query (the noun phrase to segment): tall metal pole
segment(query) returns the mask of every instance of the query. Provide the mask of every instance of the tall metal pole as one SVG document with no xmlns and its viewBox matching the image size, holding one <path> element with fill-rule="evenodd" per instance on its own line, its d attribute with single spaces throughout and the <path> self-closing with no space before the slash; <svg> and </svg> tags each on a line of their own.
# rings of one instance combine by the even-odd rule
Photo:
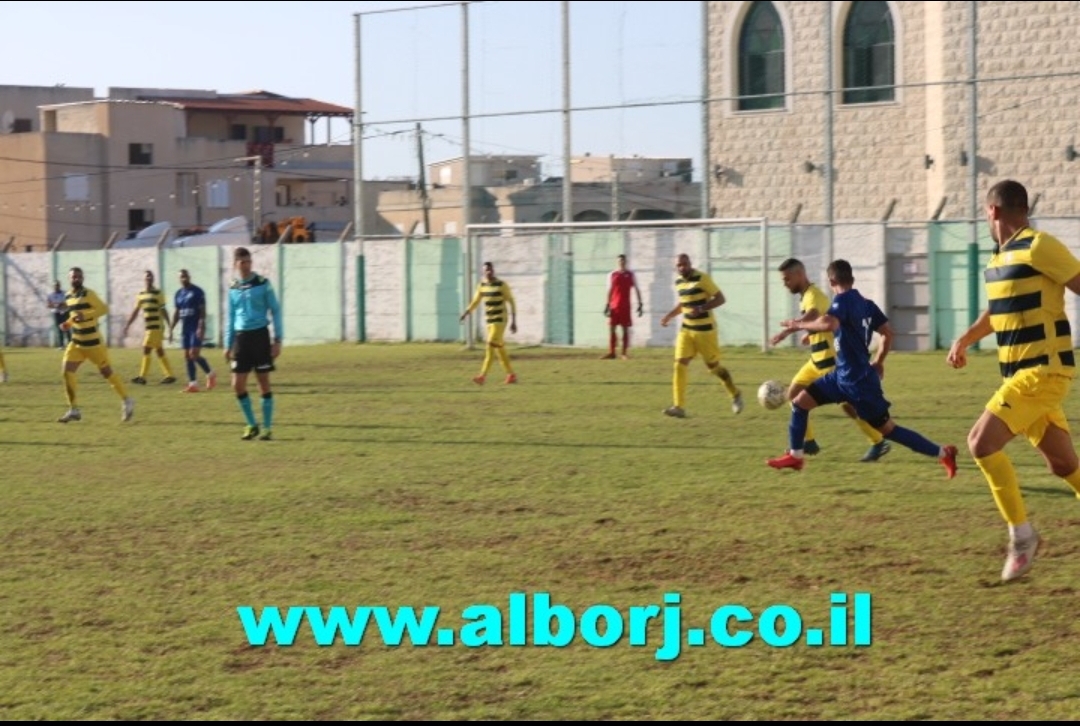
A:
<svg viewBox="0 0 1080 726">
<path fill-rule="evenodd" d="M 702 32 L 701 47 L 701 77 L 702 85 L 701 132 L 702 136 L 701 163 L 697 176 L 700 180 L 701 197 L 700 202 L 700 218 L 705 219 L 712 217 L 710 207 L 712 164 L 710 160 L 711 153 L 710 146 L 710 102 L 709 25 L 709 3 L 704 0 L 700 3 L 702 12 L 701 25 Z"/>
<path fill-rule="evenodd" d="M 979 263 L 977 222 L 980 212 L 980 203 L 978 196 L 977 136 L 978 132 L 977 51 L 976 46 L 978 34 L 977 11 L 978 2 L 973 1 L 969 3 L 971 12 L 969 34 L 969 70 L 970 78 L 969 91 L 970 113 L 968 149 L 969 167 L 970 236 L 968 250 L 968 325 L 974 324 L 979 314 L 978 279 L 978 267 Z"/>
<path fill-rule="evenodd" d="M 562 222 L 573 222 L 573 199 L 571 177 L 571 160 L 572 150 L 571 137 L 570 42 L 569 15 L 569 0 L 562 0 L 561 5 L 561 14 L 563 90 L 563 146 L 564 168 L 562 190 Z"/>
<path fill-rule="evenodd" d="M 826 75 L 825 116 L 825 160 L 824 164 L 826 241 L 826 265 L 832 261 L 834 254 L 834 123 L 835 89 L 833 57 L 834 48 L 832 3 L 825 3 L 826 41 L 826 62 L 825 71 Z"/>
<path fill-rule="evenodd" d="M 261 220 L 262 214 L 262 206 L 261 202 L 262 192 L 262 178 L 263 160 L 261 155 L 255 155 L 254 160 L 253 183 L 253 211 L 254 215 L 253 228 L 257 232 L 262 226 Z"/>
<path fill-rule="evenodd" d="M 471 221 L 471 177 L 470 100 L 469 33 L 468 2 L 461 2 L 461 18 L 462 114 L 463 161 L 462 180 L 462 199 L 463 221 L 462 231 L 465 248 L 465 286 L 463 307 L 467 306 L 472 294 L 474 267 L 472 235 L 469 228 Z M 468 349 L 473 349 L 476 341 L 476 326 L 470 318 L 467 328 L 466 340 Z"/>
<path fill-rule="evenodd" d="M 356 237 L 362 241 L 365 232 L 363 206 L 364 193 L 363 172 L 362 72 L 361 37 L 361 17 L 360 13 L 354 13 L 355 95 L 355 107 L 352 123 L 353 169 L 354 186 L 353 201 L 353 227 Z M 363 251 L 361 246 L 361 256 Z"/>
</svg>

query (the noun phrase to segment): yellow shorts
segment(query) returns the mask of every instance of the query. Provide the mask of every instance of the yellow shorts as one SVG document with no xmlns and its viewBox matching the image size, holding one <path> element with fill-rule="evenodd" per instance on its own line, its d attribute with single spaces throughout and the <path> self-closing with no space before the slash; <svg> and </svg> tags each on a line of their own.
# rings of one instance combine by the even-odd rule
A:
<svg viewBox="0 0 1080 726">
<path fill-rule="evenodd" d="M 721 356 L 717 333 L 715 329 L 710 331 L 691 331 L 680 328 L 675 347 L 675 359 L 691 359 L 697 355 L 701 356 L 706 363 L 712 363 L 719 362 Z"/>
<path fill-rule="evenodd" d="M 161 329 L 147 329 L 144 335 L 143 346 L 155 349 L 162 347 L 164 338 L 164 331 Z"/>
<path fill-rule="evenodd" d="M 823 376 L 834 368 L 834 366 L 819 369 L 811 359 L 802 366 L 790 382 L 794 385 L 798 385 L 804 388 L 808 387 L 809 385 Z"/>
<path fill-rule="evenodd" d="M 66 347 L 63 358 L 63 363 L 89 361 L 95 365 L 100 369 L 103 369 L 110 366 L 107 347 L 103 344 L 87 347 L 82 347 L 73 342 Z"/>
<path fill-rule="evenodd" d="M 486 326 L 486 344 L 497 347 L 503 346 L 506 323 L 493 323 Z"/>
<path fill-rule="evenodd" d="M 1062 407 L 1071 387 L 1071 378 L 1061 375 L 1040 373 L 1036 368 L 1021 370 L 1003 383 L 986 405 L 986 409 L 1003 421 L 1014 435 L 1023 434 L 1033 446 L 1038 446 L 1048 426 L 1052 424 L 1066 432 L 1070 430 Z"/>
</svg>

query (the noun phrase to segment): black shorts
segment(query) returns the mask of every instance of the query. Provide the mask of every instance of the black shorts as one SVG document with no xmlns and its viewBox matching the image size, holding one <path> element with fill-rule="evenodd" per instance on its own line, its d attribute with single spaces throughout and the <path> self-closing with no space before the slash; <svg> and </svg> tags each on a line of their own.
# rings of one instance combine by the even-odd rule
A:
<svg viewBox="0 0 1080 726">
<path fill-rule="evenodd" d="M 267 373 L 275 370 L 271 349 L 271 342 L 268 326 L 260 329 L 237 332 L 232 342 L 231 351 L 231 370 L 236 373 L 248 373 L 254 370 L 257 373 Z"/>
</svg>

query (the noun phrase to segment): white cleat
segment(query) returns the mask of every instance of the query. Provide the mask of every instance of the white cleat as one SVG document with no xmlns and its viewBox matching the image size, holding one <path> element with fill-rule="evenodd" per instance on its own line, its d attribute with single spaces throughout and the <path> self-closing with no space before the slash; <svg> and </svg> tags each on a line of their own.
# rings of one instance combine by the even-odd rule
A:
<svg viewBox="0 0 1080 726">
<path fill-rule="evenodd" d="M 1018 541 L 1010 541 L 1008 549 L 1008 553 L 1002 573 L 1002 580 L 1006 582 L 1016 579 L 1027 573 L 1033 566 L 1036 555 L 1042 543 L 1041 539 L 1037 532 L 1033 532 L 1032 536 L 1027 539 Z"/>
<path fill-rule="evenodd" d="M 128 422 L 133 416 L 135 401 L 129 397 L 124 399 L 122 406 L 122 422 Z"/>
<path fill-rule="evenodd" d="M 61 423 L 66 423 L 70 421 L 81 421 L 81 413 L 79 409 L 75 408 L 71 408 L 56 420 Z"/>
</svg>

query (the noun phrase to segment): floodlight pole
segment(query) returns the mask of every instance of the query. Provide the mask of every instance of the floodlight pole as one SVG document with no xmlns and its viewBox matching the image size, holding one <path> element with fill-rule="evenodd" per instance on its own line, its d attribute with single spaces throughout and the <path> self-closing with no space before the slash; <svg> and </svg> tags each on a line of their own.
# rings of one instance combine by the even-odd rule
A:
<svg viewBox="0 0 1080 726">
<path fill-rule="evenodd" d="M 262 212 L 261 197 L 263 158 L 261 155 L 252 155 L 254 156 L 241 157 L 234 160 L 238 162 L 254 162 L 253 177 L 253 204 L 252 239 L 254 240 L 261 225 L 261 218 Z"/>
</svg>

